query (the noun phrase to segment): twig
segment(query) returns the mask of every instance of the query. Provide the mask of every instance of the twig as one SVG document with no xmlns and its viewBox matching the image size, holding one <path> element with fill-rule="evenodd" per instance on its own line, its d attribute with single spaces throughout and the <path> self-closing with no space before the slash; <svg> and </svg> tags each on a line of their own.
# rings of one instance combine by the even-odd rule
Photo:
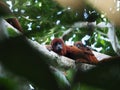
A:
<svg viewBox="0 0 120 90">
<path fill-rule="evenodd" d="M 64 40 L 65 37 L 71 33 L 74 29 L 72 28 L 68 28 L 70 29 L 66 30 L 60 38 Z"/>
</svg>

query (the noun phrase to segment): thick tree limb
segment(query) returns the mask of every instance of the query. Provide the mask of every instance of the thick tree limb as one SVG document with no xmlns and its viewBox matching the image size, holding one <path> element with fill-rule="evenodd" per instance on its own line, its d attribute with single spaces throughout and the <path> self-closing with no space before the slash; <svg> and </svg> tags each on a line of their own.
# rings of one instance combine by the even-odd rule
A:
<svg viewBox="0 0 120 90">
<path fill-rule="evenodd" d="M 63 56 L 59 56 L 55 53 L 52 51 L 48 51 L 46 47 L 39 44 L 38 42 L 34 41 L 28 39 L 28 40 L 33 47 L 37 48 L 37 50 L 41 53 L 39 54 L 44 56 L 42 57 L 47 57 L 49 61 L 47 62 L 49 62 L 53 65 L 58 67 L 71 68 L 71 67 L 74 68 L 75 67 L 75 63 L 74 60 L 68 58 Z"/>
<path fill-rule="evenodd" d="M 111 57 L 111 56 L 104 54 L 94 51 L 92 51 L 96 58 L 100 61 L 103 59 Z"/>
<path fill-rule="evenodd" d="M 55 53 L 51 51 L 48 51 L 45 46 L 40 45 L 38 42 L 30 40 L 31 39 L 25 38 L 27 39 L 29 44 L 39 51 L 40 56 L 44 57 L 42 58 L 46 60 L 46 62 L 48 62 L 52 65 L 57 67 L 68 68 L 72 68 L 70 67 L 74 68 L 75 67 L 75 63 L 74 60 L 68 58 L 63 56 L 59 56 Z M 8 23 L 4 20 L 4 25 L 5 23 L 6 28 L 11 28 L 17 33 L 15 34 L 22 35 L 21 32 L 20 32 L 16 29 L 13 27 Z"/>
<path fill-rule="evenodd" d="M 69 68 L 75 68 L 75 66 L 76 68 L 75 61 L 66 57 L 57 55 L 57 54 L 52 51 L 47 50 L 45 46 L 40 45 L 38 42 L 34 41 L 31 40 L 27 38 L 29 44 L 39 51 L 40 56 L 42 56 L 45 61 L 46 59 L 46 63 L 47 62 L 51 65 L 55 67 L 68 69 Z M 93 52 L 99 61 L 100 60 L 104 58 L 108 58 L 110 56 L 102 54 L 101 53 Z M 5 25 L 8 27 L 13 29 L 18 35 L 21 34 L 21 33 L 14 28 L 8 23 L 6 21 Z M 83 67 L 83 65 L 87 65 L 87 64 L 81 64 L 80 67 Z M 87 23 L 84 23 L 84 25 L 87 25 Z M 82 28 L 82 25 L 78 25 L 81 26 Z M 76 23 L 75 27 L 77 25 Z M 88 65 L 89 66 L 89 63 Z"/>
</svg>

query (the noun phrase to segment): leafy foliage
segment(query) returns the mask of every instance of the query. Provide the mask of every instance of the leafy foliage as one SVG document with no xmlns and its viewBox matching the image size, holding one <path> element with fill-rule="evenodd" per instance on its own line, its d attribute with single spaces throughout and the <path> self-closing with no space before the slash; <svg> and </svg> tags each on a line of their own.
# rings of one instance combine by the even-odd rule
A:
<svg viewBox="0 0 120 90">
<path fill-rule="evenodd" d="M 45 0 L 47 1 L 41 0 L 21 0 L 23 1 L 17 0 L 13 0 L 12 3 L 12 8 L 11 8 L 13 12 L 18 18 L 23 28 L 24 32 L 29 38 L 35 38 L 33 39 L 41 43 L 50 43 L 52 37 L 59 37 L 76 22 L 81 21 L 86 21 L 84 20 L 91 21 L 87 19 L 94 19 L 98 22 L 104 21 L 105 18 L 101 17 L 99 13 L 93 9 L 89 7 L 85 7 L 85 8 L 84 12 L 80 13 L 78 12 L 80 11 L 74 11 L 69 8 L 64 8 L 60 7 L 60 5 L 52 0 Z M 90 36 L 91 38 L 86 41 L 90 44 L 86 43 L 91 46 L 92 44 L 97 43 L 97 47 L 99 48 L 102 47 L 102 48 L 101 52 L 104 53 L 111 55 L 108 50 L 108 48 L 106 51 L 106 47 L 111 44 L 104 44 L 105 42 L 109 43 L 109 42 L 105 40 L 104 41 L 101 46 L 100 44 L 100 41 L 104 40 L 95 36 L 97 35 L 101 36 L 99 37 L 104 36 L 97 33 L 94 32 L 96 31 L 93 31 L 87 28 L 75 28 L 71 35 L 67 36 L 66 40 L 68 40 L 72 37 L 72 41 L 78 41 L 82 39 L 85 35 L 91 33 Z M 103 29 L 105 30 L 101 30 L 101 32 L 106 33 L 107 31 L 107 29 Z M 86 18 L 87 17 L 83 15 L 85 14 L 86 15 L 87 13 L 88 18 Z M 109 47 L 111 51 L 111 49 L 113 48 Z M 97 15 L 97 17 L 95 16 L 93 15 Z M 108 22 L 107 20 L 106 23 Z M 94 47 L 93 49 L 95 49 Z M 99 44 L 99 47 L 98 46 Z"/>
<path fill-rule="evenodd" d="M 48 63 L 47 63 L 43 60 L 35 62 L 33 61 L 42 58 L 41 56 L 37 54 L 37 50 L 35 50 L 30 46 L 28 44 L 25 38 L 20 36 L 15 38 L 13 38 L 14 34 L 16 37 L 16 34 L 10 29 L 8 30 L 12 38 L 5 42 L 1 43 L 1 47 L 0 48 L 1 52 L 0 55 L 0 59 L 3 60 L 4 64 L 14 73 L 25 78 L 30 81 L 34 87 L 41 90 L 41 89 L 50 90 L 61 90 L 68 89 L 72 88 L 72 90 L 80 89 L 85 90 L 103 90 L 104 88 L 102 83 L 101 80 L 97 83 L 97 85 L 92 82 L 93 83 L 93 87 L 89 86 L 90 82 L 88 80 L 92 81 L 94 77 L 91 75 L 96 75 L 95 79 L 98 80 L 100 74 L 107 74 L 106 71 L 109 70 L 111 71 L 114 68 L 110 68 L 110 64 L 108 67 L 98 67 L 94 69 L 87 72 L 82 72 L 83 75 L 87 76 L 87 78 L 76 81 L 75 81 L 76 85 L 73 84 L 74 79 L 74 75 L 76 71 L 77 70 L 70 70 L 66 72 L 68 76 L 67 77 L 66 75 L 67 79 L 59 72 L 53 73 L 56 75 L 53 75 L 49 69 L 50 69 Z M 31 39 L 40 42 L 38 43 L 49 44 L 51 40 L 55 37 L 61 37 L 65 31 L 66 31 L 74 25 L 74 23 L 81 21 L 95 21 L 98 23 L 102 22 L 102 21 L 107 23 L 109 22 L 105 17 L 101 17 L 101 14 L 95 10 L 91 7 L 85 7 L 83 12 L 82 13 L 78 11 L 74 11 L 69 8 L 64 8 L 59 5 L 59 4 L 52 0 L 4 0 L 8 3 L 11 10 L 14 14 L 19 20 L 22 26 L 24 35 Z M 111 45 L 106 35 L 108 30 L 108 28 L 102 28 L 94 27 L 94 30 L 88 27 L 84 27 L 80 28 L 79 27 L 75 27 L 73 31 L 68 35 L 65 37 L 65 41 L 69 41 L 73 42 L 82 40 L 84 41 L 86 45 L 91 46 L 94 50 L 98 50 L 98 51 L 112 56 L 116 55 L 113 50 Z M 119 28 L 116 28 L 117 35 L 120 40 L 120 33 Z M 82 85 L 77 82 L 83 80 L 82 82 L 84 83 L 84 80 L 86 80 L 87 84 L 83 84 Z M 105 89 L 109 89 L 109 83 L 107 83 Z M 113 77 L 111 75 L 110 77 L 106 78 L 111 80 L 111 82 L 115 80 L 109 78 Z M 91 37 L 86 39 L 83 38 L 87 35 Z M 88 15 L 87 19 L 84 15 Z M 109 80 L 105 80 L 106 84 Z M 9 88 L 14 87 L 13 84 Z M 8 12 L 9 14 L 9 10 L 4 10 Z M 104 72 L 101 71 L 105 68 Z M 76 75 L 79 75 L 78 71 Z M 99 86 L 99 88 L 96 88 L 96 86 Z M 14 47 L 17 45 L 19 47 Z M 1 82 L 3 80 L 0 80 L 0 84 Z M 72 87 L 69 86 L 70 83 Z M 103 89 L 101 89 L 101 86 L 102 86 Z M 118 65 L 117 70 L 119 66 L 120 65 Z M 6 84 L 6 80 L 4 80 L 5 82 Z M 70 82 L 68 85 L 68 81 Z M 12 89 L 8 89 L 6 90 L 10 90 Z M 57 81 L 56 79 L 57 76 Z M 9 81 L 12 82 L 14 81 Z M 11 84 L 7 85 L 8 86 Z M 17 86 L 16 84 L 15 87 Z"/>
</svg>

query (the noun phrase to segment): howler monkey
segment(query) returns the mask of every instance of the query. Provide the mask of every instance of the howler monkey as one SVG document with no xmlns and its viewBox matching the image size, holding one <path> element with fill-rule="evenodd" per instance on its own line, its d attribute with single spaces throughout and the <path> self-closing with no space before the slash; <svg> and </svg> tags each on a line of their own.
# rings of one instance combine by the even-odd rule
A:
<svg viewBox="0 0 120 90">
<path fill-rule="evenodd" d="M 79 49 L 84 51 L 88 53 L 85 53 L 85 55 L 88 59 L 89 57 L 90 62 L 97 63 L 98 63 L 98 61 L 96 57 L 94 55 L 92 51 L 89 47 L 86 47 L 85 44 L 84 46 L 82 42 L 78 41 L 79 42 L 75 42 L 74 45 L 75 46 L 79 48 Z"/>
<path fill-rule="evenodd" d="M 92 63 L 94 64 L 98 62 L 96 58 L 92 58 L 92 56 L 96 57 L 92 54 L 94 53 L 92 53 L 88 50 L 84 49 L 79 49 L 79 48 L 75 46 L 71 46 L 65 45 L 64 41 L 62 39 L 56 38 L 53 40 L 52 39 L 51 46 L 53 51 L 60 55 L 62 55 L 75 60 L 77 62 Z M 91 60 L 94 59 L 96 60 Z"/>
<path fill-rule="evenodd" d="M 7 22 L 12 25 L 12 26 L 20 31 L 22 31 L 22 28 L 17 18 L 15 17 L 14 16 L 14 15 L 11 10 L 10 10 L 8 6 L 5 2 L 4 0 L 0 0 L 0 17 L 4 18 L 2 17 L 4 17 Z"/>
<path fill-rule="evenodd" d="M 17 18 L 8 18 L 5 20 L 15 28 L 19 30 L 21 33 L 23 31 L 21 26 Z"/>
</svg>

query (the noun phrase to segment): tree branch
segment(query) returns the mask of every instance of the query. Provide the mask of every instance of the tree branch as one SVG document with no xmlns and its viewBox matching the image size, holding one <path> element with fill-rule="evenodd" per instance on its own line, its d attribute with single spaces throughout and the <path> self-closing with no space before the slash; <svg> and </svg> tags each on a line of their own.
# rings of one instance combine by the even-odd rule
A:
<svg viewBox="0 0 120 90">
<path fill-rule="evenodd" d="M 46 47 L 39 44 L 38 42 L 30 40 L 31 39 L 28 39 L 29 43 L 35 48 L 39 51 L 39 54 L 46 58 L 48 58 L 46 61 L 50 63 L 50 65 L 52 65 L 56 67 L 69 68 L 75 68 L 75 61 L 66 57 L 57 55 L 57 54 L 52 51 L 48 51 Z"/>
<path fill-rule="evenodd" d="M 73 60 L 69 58 L 62 56 L 57 55 L 57 54 L 52 51 L 47 50 L 47 48 L 46 47 L 39 44 L 38 42 L 30 40 L 31 39 L 26 38 L 29 44 L 33 47 L 39 51 L 39 55 L 43 57 L 43 59 L 51 65 L 58 68 L 62 68 L 67 69 L 72 68 L 76 68 L 75 60 Z M 103 58 L 107 58 L 111 56 L 106 55 L 96 52 L 93 51 L 93 52 L 98 60 L 102 60 Z M 19 31 L 12 27 L 9 23 L 5 22 L 7 27 L 8 28 L 12 28 L 19 36 L 19 34 L 22 35 Z M 88 25 L 86 24 L 88 23 L 84 23 L 78 26 L 82 26 L 80 27 L 85 26 Z M 89 64 L 81 64 L 80 67 L 84 67 L 82 66 L 87 65 L 89 66 Z M 71 32 L 71 29 L 69 29 L 68 33 Z M 77 24 L 74 25 L 77 26 L 78 22 Z M 85 67 L 84 69 L 86 69 Z M 91 68 L 91 65 L 90 66 Z"/>
</svg>

